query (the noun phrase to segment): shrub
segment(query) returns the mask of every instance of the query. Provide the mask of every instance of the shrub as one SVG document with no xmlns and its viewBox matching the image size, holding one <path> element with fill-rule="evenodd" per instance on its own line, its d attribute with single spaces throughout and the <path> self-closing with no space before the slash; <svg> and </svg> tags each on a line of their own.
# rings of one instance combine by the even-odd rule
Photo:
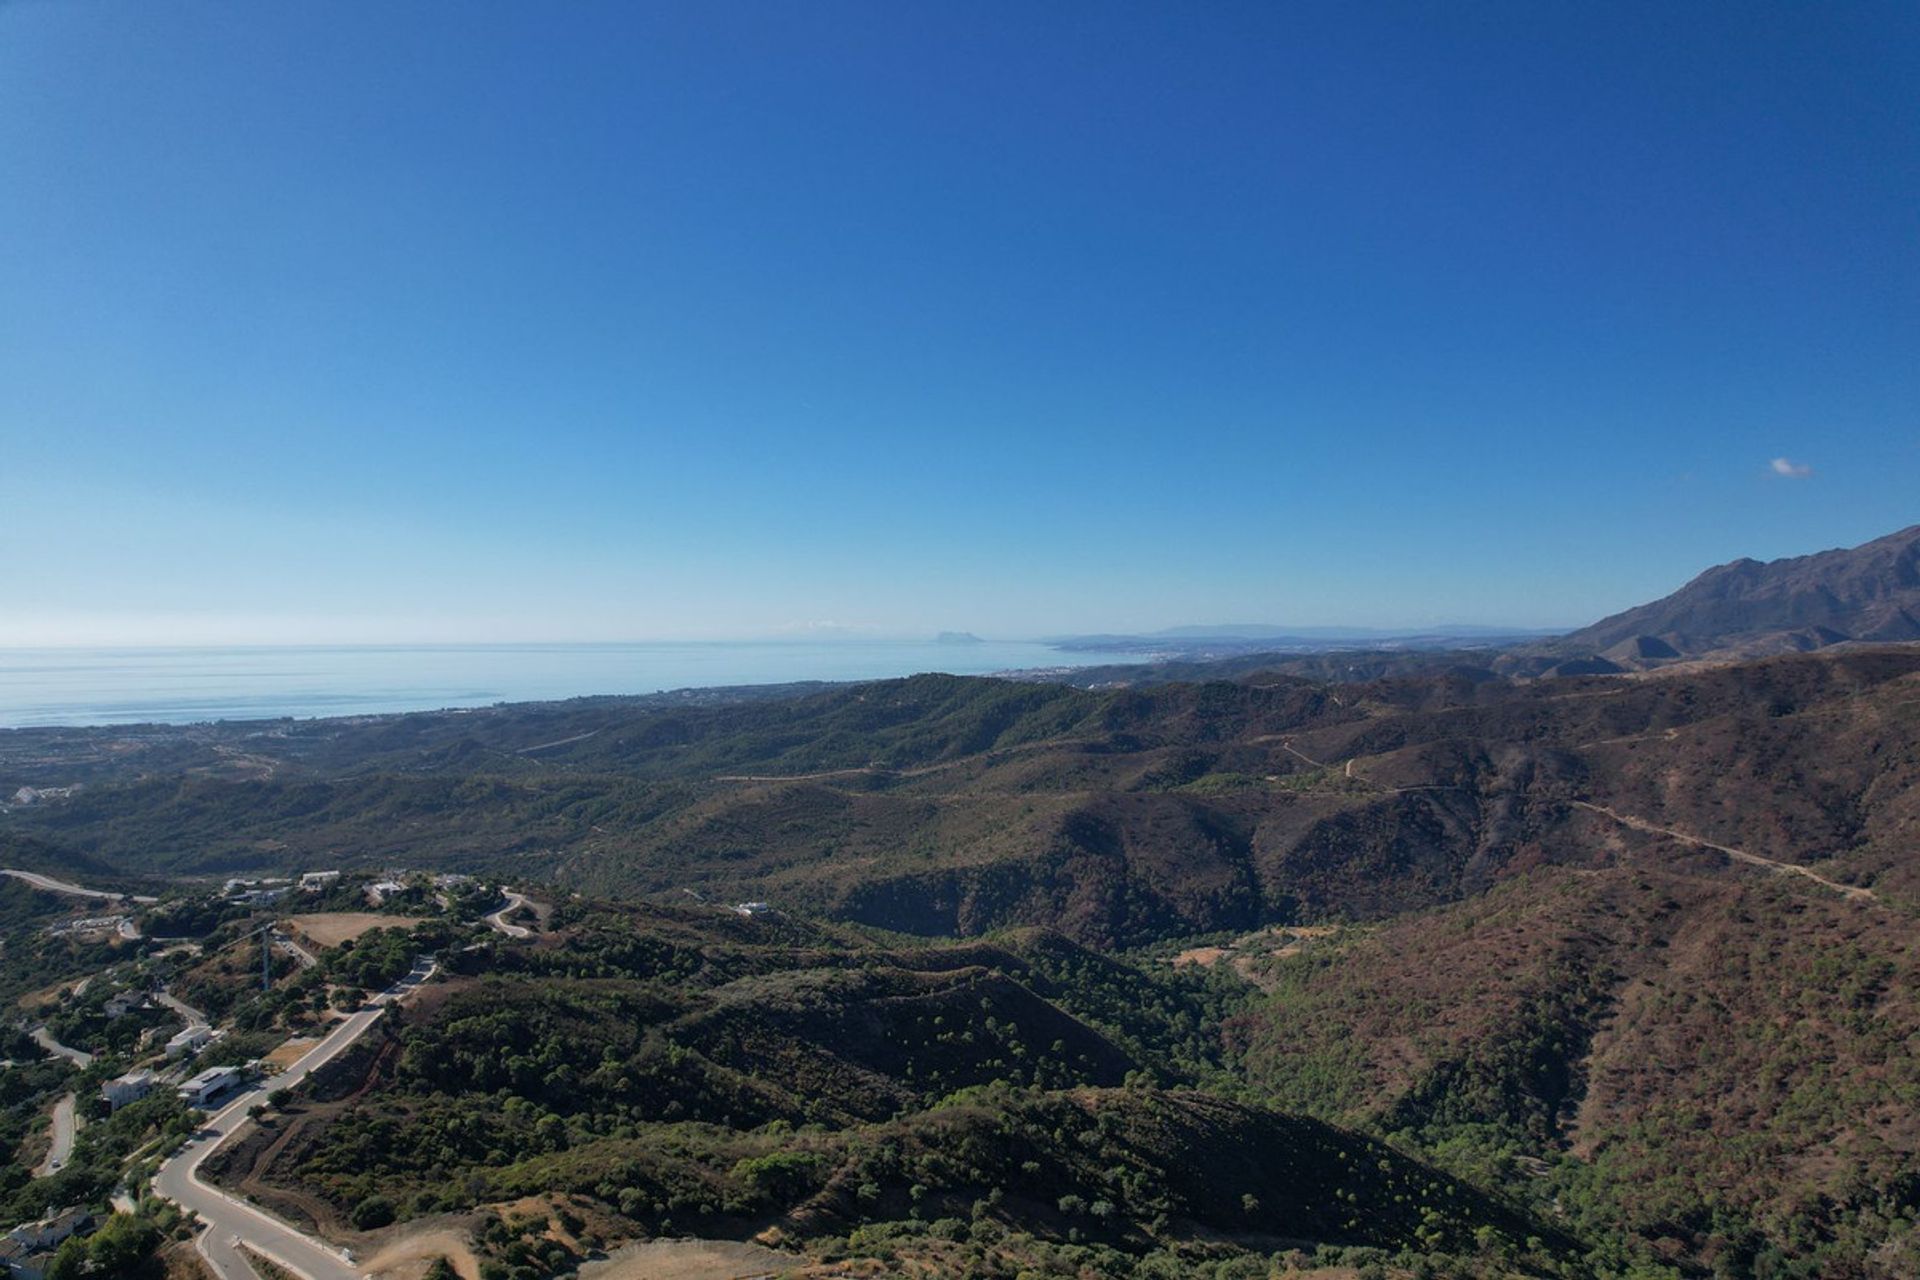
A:
<svg viewBox="0 0 1920 1280">
<path fill-rule="evenodd" d="M 393 1202 L 384 1195 L 374 1194 L 368 1196 L 355 1205 L 350 1215 L 353 1225 L 359 1230 L 371 1230 L 391 1224 L 395 1220 L 396 1212 Z"/>
</svg>

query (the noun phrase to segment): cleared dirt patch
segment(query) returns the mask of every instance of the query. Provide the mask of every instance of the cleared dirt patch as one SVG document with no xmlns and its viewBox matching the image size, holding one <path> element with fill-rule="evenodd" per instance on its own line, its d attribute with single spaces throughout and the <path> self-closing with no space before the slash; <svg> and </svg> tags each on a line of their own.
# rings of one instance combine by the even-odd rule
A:
<svg viewBox="0 0 1920 1280">
<path fill-rule="evenodd" d="M 1243 978 L 1256 986 L 1266 987 L 1269 981 L 1264 968 L 1269 961 L 1289 957 L 1316 943 L 1337 935 L 1341 927 L 1330 925 L 1313 926 L 1272 926 L 1237 938 L 1227 945 L 1206 946 L 1187 949 L 1174 956 L 1170 962 L 1175 969 L 1192 966 L 1211 967 L 1224 962 Z"/>
<path fill-rule="evenodd" d="M 368 1274 L 381 1280 L 418 1280 L 437 1257 L 446 1257 L 463 1280 L 479 1280 L 479 1261 L 471 1248 L 469 1231 L 465 1226 L 442 1222 L 436 1225 L 410 1224 L 404 1232 L 380 1246 L 365 1264 Z"/>
<path fill-rule="evenodd" d="M 70 989 L 77 995 L 80 989 L 70 980 L 62 980 L 35 991 L 24 994 L 18 999 L 18 1005 L 21 1009 L 30 1013 L 59 1005 L 66 998 Z"/>
<path fill-rule="evenodd" d="M 579 1269 L 580 1280 L 737 1280 L 774 1275 L 803 1263 L 805 1259 L 750 1243 L 692 1239 L 643 1242 L 623 1247 L 603 1261 L 583 1264 Z"/>
<path fill-rule="evenodd" d="M 264 1057 L 262 1061 L 269 1065 L 283 1069 L 290 1066 L 318 1043 L 317 1038 L 301 1036 L 286 1041 Z"/>
<path fill-rule="evenodd" d="M 394 928 L 409 929 L 421 923 L 424 918 L 366 912 L 336 912 L 295 916 L 288 919 L 288 926 L 314 944 L 329 947 L 357 938 L 376 928 Z"/>
</svg>

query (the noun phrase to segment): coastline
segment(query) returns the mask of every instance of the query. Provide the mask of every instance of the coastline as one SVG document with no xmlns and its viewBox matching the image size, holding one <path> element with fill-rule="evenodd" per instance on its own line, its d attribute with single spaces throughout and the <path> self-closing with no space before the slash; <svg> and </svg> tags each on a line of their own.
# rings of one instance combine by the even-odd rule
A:
<svg viewBox="0 0 1920 1280">
<path fill-rule="evenodd" d="M 576 645 L 256 646 L 0 650 L 0 731 L 351 718 L 470 710 L 504 704 L 566 701 L 583 698 L 661 698 L 690 703 L 734 700 L 926 673 L 1029 679 L 1059 678 L 1080 667 L 1107 666 L 1124 657 L 1112 654 L 1069 655 L 1046 642 L 807 641 L 593 643 Z"/>
</svg>

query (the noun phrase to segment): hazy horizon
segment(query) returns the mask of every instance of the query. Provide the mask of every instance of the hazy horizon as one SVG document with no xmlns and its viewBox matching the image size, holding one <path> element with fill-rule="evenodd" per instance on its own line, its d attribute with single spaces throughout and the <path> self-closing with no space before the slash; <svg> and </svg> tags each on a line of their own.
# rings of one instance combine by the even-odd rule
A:
<svg viewBox="0 0 1920 1280">
<path fill-rule="evenodd" d="M 1389 626 L 1297 625 L 1258 623 L 1178 624 L 1142 630 L 1075 629 L 1039 634 L 1006 634 L 981 631 L 958 624 L 939 628 L 901 629 L 822 626 L 739 634 L 625 635 L 561 639 L 529 634 L 477 639 L 452 633 L 411 638 L 354 637 L 314 639 L 317 629 L 308 625 L 277 638 L 225 639 L 228 631 L 195 632 L 191 629 L 168 633 L 185 639 L 142 638 L 137 627 L 115 626 L 97 633 L 103 638 L 86 638 L 87 632 L 63 631 L 50 640 L 12 639 L 13 630 L 0 620 L 0 651 L 217 649 L 444 648 L 580 648 L 661 645 L 724 645 L 731 646 L 813 644 L 825 646 L 844 643 L 940 644 L 945 636 L 969 636 L 982 642 L 1049 645 L 1064 641 L 1105 637 L 1176 640 L 1199 638 L 1260 640 L 1253 632 L 1269 633 L 1275 638 L 1360 639 L 1370 637 L 1386 639 L 1432 635 L 1549 635 L 1577 629 L 1582 623 L 1542 628 L 1468 622 L 1442 622 Z"/>
</svg>

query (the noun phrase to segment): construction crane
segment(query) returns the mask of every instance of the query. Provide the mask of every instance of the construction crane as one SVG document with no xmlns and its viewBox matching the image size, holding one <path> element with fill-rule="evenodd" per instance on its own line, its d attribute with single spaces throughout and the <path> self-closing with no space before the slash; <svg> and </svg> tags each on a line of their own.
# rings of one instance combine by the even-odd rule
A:
<svg viewBox="0 0 1920 1280">
<path fill-rule="evenodd" d="M 216 955 L 229 949 L 240 946 L 257 936 L 260 938 L 261 960 L 261 978 L 262 990 L 271 989 L 271 950 L 277 922 L 270 920 L 265 923 L 247 931 L 215 950 L 212 954 Z"/>
</svg>

